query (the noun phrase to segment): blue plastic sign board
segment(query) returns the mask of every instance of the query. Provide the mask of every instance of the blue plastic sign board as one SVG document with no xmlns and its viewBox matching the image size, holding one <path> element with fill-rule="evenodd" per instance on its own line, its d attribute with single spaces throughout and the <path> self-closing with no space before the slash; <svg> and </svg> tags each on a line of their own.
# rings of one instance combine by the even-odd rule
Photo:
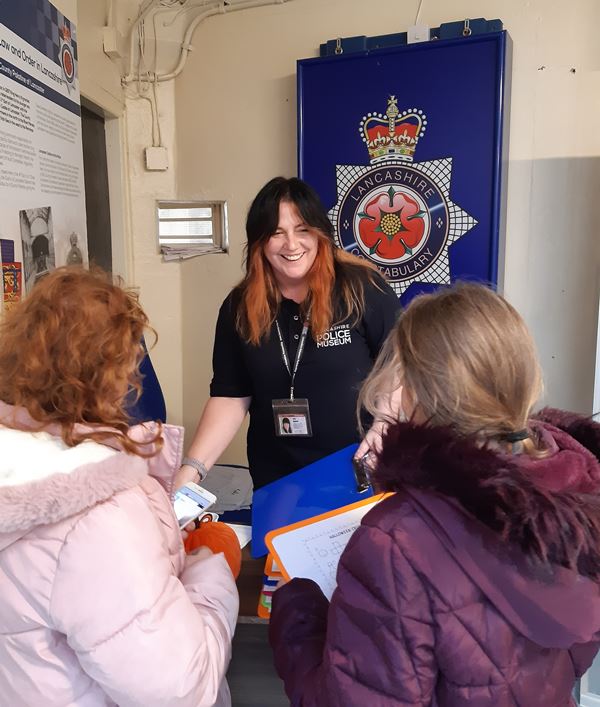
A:
<svg viewBox="0 0 600 707">
<path fill-rule="evenodd" d="M 252 504 L 252 533 L 251 554 L 255 559 L 268 553 L 264 540 L 265 536 L 269 531 L 345 506 L 373 495 L 371 488 L 359 494 L 352 464 L 352 458 L 358 445 L 353 444 L 255 491 Z"/>
<path fill-rule="evenodd" d="M 335 227 L 338 245 L 376 264 L 387 277 L 404 304 L 417 293 L 426 292 L 459 279 L 483 281 L 494 286 L 498 283 L 498 266 L 504 230 L 506 165 L 511 42 L 505 30 L 464 38 L 435 41 L 298 61 L 298 86 L 299 174 L 317 189 Z"/>
</svg>

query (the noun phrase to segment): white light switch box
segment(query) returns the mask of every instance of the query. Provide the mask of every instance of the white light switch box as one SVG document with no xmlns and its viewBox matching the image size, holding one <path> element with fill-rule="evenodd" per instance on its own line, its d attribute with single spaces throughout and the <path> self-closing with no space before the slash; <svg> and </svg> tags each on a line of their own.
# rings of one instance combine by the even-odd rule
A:
<svg viewBox="0 0 600 707">
<path fill-rule="evenodd" d="M 151 171 L 164 171 L 168 169 L 168 151 L 166 147 L 157 146 L 153 147 L 147 147 L 145 150 L 145 162 L 146 170 Z"/>
</svg>

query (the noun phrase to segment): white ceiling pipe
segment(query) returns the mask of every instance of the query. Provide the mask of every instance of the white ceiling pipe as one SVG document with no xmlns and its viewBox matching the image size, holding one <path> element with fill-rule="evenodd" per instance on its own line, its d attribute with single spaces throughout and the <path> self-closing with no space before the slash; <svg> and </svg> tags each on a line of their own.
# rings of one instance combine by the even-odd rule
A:
<svg viewBox="0 0 600 707">
<path fill-rule="evenodd" d="M 198 26 L 206 19 L 217 14 L 223 14 L 240 10 L 249 9 L 264 6 L 282 4 L 290 0 L 243 0 L 233 5 L 225 5 L 222 1 L 196 16 L 187 28 L 181 47 L 181 52 L 179 60 L 174 70 L 166 74 L 157 74 L 147 79 L 156 82 L 161 82 L 171 80 L 177 77 L 183 69 L 187 60 L 189 53 L 193 48 L 192 43 L 193 36 Z M 130 73 L 122 79 L 123 83 L 130 83 L 137 80 L 137 76 L 133 74 L 133 65 L 131 61 L 130 66 Z M 139 17 L 138 22 L 143 19 Z"/>
<path fill-rule="evenodd" d="M 129 83 L 137 79 L 133 72 L 133 66 L 135 53 L 134 50 L 135 37 L 140 24 L 151 11 L 159 4 L 160 0 L 152 0 L 146 8 L 138 15 L 131 28 L 129 34 L 130 51 L 129 58 L 129 71 L 126 77 L 122 78 L 122 83 Z"/>
<path fill-rule="evenodd" d="M 107 16 L 106 27 L 113 27 L 114 23 L 114 18 L 115 14 L 114 9 L 114 4 L 115 0 L 107 0 Z"/>
<path fill-rule="evenodd" d="M 220 8 L 216 11 L 210 12 L 210 15 L 196 17 L 190 24 L 187 30 L 182 43 L 182 49 L 179 61 L 177 65 L 173 71 L 167 74 L 159 75 L 156 78 L 157 81 L 165 81 L 170 80 L 179 75 L 183 69 L 189 53 L 193 49 L 192 42 L 193 36 L 197 27 L 209 16 L 220 13 L 222 14 L 247 9 L 251 9 L 263 6 L 282 4 L 290 0 L 241 0 L 243 1 L 235 4 L 226 5 L 222 3 Z"/>
</svg>

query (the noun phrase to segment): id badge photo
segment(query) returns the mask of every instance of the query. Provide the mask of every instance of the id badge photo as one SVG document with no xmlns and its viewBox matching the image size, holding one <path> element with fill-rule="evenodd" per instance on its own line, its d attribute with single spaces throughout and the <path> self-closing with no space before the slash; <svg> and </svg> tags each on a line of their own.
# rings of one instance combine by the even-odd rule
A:
<svg viewBox="0 0 600 707">
<path fill-rule="evenodd" d="M 275 433 L 277 437 L 312 437 L 312 431 L 308 399 L 297 398 L 293 400 L 285 399 L 277 399 L 272 401 L 272 405 L 274 417 Z"/>
</svg>

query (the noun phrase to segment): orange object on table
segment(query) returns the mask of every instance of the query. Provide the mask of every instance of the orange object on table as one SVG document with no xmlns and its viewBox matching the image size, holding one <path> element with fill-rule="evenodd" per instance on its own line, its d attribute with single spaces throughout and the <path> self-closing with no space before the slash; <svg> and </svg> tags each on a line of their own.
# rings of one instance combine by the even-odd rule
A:
<svg viewBox="0 0 600 707">
<path fill-rule="evenodd" d="M 241 568 L 241 550 L 239 542 L 235 533 L 229 526 L 222 522 L 210 521 L 205 522 L 201 519 L 199 527 L 191 532 L 184 542 L 184 546 L 186 553 L 191 552 L 201 546 L 207 547 L 214 553 L 223 553 L 235 579 L 237 579 Z"/>
</svg>

